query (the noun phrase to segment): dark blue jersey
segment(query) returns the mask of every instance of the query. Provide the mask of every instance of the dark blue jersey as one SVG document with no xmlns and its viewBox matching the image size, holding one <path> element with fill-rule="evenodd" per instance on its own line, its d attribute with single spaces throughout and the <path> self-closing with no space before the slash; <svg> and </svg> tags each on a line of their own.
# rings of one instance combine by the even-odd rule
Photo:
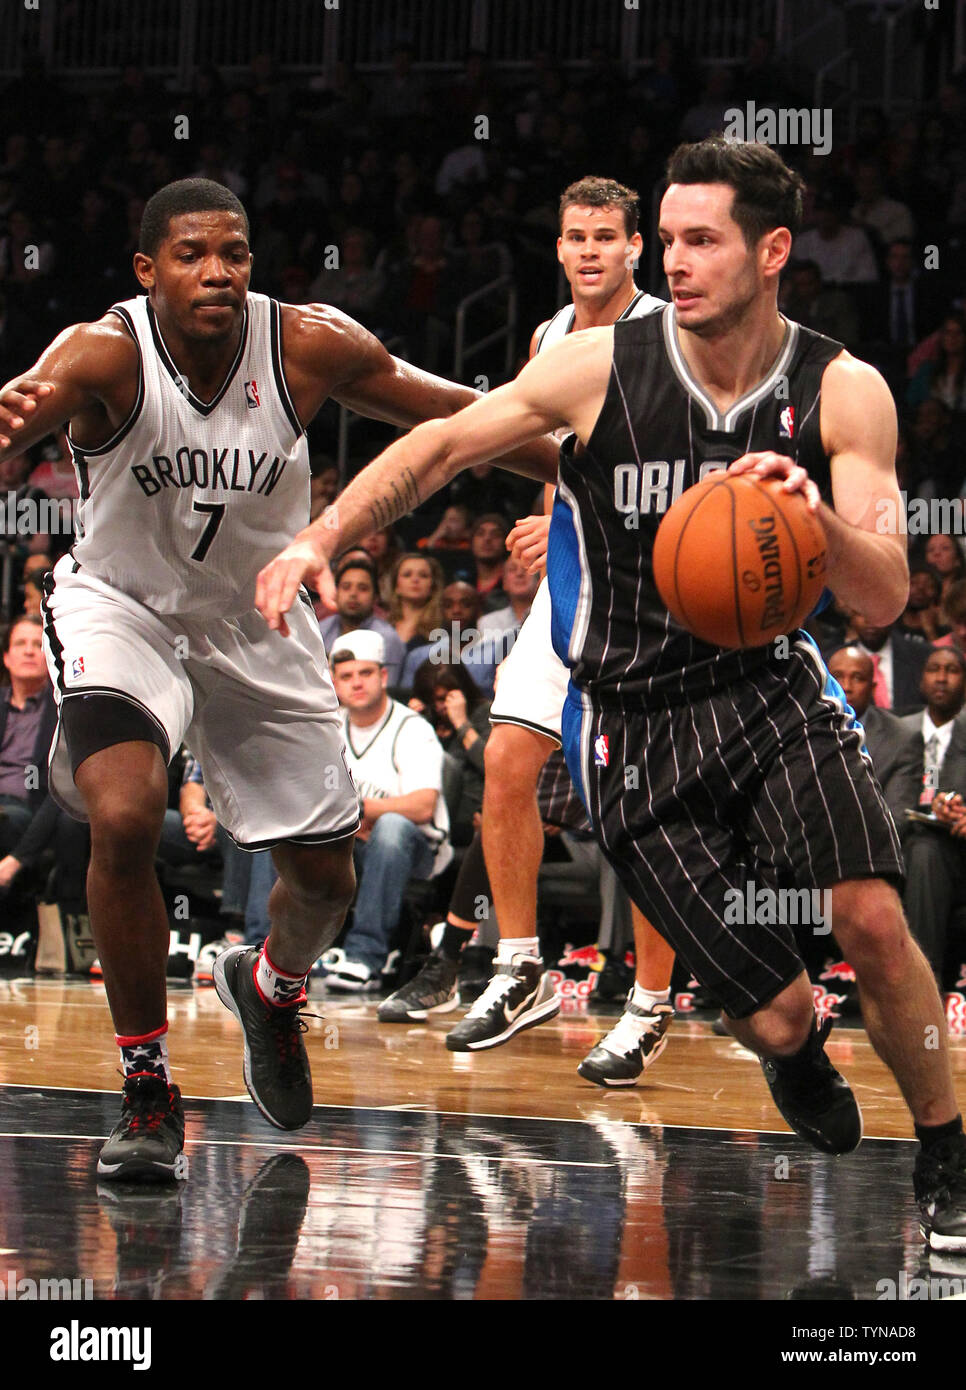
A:
<svg viewBox="0 0 966 1390">
<path fill-rule="evenodd" d="M 615 323 L 612 370 L 603 406 L 586 449 L 571 435 L 563 442 L 548 553 L 548 572 L 553 606 L 552 645 L 571 669 L 573 682 L 599 704 L 621 705 L 628 697 L 654 706 L 681 702 L 747 675 L 767 662 L 769 648 L 730 651 L 699 641 L 673 620 L 655 588 L 652 566 L 653 541 L 663 515 L 681 493 L 715 469 L 723 469 L 745 453 L 771 450 L 792 457 L 805 468 L 830 502 L 830 464 L 822 445 L 819 420 L 822 376 L 826 367 L 842 350 L 842 345 L 788 320 L 780 351 L 765 379 L 722 413 L 688 369 L 676 339 L 673 305 L 662 312 Z M 708 584 L 725 582 L 709 565 Z"/>
</svg>

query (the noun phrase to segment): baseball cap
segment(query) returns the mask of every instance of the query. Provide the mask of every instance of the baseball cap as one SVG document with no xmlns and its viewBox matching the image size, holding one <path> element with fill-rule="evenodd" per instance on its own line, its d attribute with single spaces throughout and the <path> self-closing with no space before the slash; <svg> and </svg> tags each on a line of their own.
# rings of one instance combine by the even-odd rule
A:
<svg viewBox="0 0 966 1390">
<path fill-rule="evenodd" d="M 337 638 L 328 652 L 330 660 L 339 653 L 358 661 L 375 662 L 382 666 L 386 664 L 385 657 L 385 645 L 383 637 L 377 632 L 365 629 L 357 629 Z"/>
</svg>

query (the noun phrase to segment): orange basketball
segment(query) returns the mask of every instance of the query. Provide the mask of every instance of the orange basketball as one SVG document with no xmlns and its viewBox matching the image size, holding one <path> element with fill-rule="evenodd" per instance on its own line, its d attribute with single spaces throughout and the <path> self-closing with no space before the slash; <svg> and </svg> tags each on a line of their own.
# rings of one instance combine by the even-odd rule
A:
<svg viewBox="0 0 966 1390">
<path fill-rule="evenodd" d="M 703 641 L 729 648 L 759 647 L 799 627 L 815 606 L 825 585 L 826 541 L 822 525 L 799 493 L 782 493 L 780 479 L 763 480 L 718 471 L 687 490 L 668 511 L 658 529 L 653 548 L 653 572 L 658 591 L 674 619 Z"/>
</svg>

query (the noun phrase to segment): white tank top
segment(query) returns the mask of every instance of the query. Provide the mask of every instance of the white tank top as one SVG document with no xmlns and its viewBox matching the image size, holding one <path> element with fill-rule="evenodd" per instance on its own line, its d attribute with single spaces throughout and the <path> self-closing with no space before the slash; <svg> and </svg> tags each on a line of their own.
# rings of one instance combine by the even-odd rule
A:
<svg viewBox="0 0 966 1390">
<path fill-rule="evenodd" d="M 248 293 L 239 349 L 220 390 L 208 404 L 195 396 L 170 357 L 148 298 L 142 296 L 111 306 L 137 342 L 140 361 L 138 396 L 129 418 L 100 449 L 83 449 L 70 440 L 80 493 L 78 539 L 71 552 L 82 569 L 158 612 L 236 616 L 254 607 L 255 576 L 310 520 L 310 475 L 307 444 L 288 391 L 281 363 L 280 305 L 262 294 Z"/>
<path fill-rule="evenodd" d="M 547 324 L 537 342 L 534 354 L 552 346 L 561 341 L 572 329 L 575 315 L 575 306 L 571 303 L 560 309 Z M 633 299 L 619 316 L 618 321 L 640 317 L 667 307 L 666 302 L 638 289 Z"/>
</svg>

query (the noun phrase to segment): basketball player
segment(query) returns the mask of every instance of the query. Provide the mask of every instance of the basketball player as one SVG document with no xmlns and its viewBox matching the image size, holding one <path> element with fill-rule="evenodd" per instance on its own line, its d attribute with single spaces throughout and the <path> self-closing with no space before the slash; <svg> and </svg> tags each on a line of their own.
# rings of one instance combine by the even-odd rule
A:
<svg viewBox="0 0 966 1390">
<path fill-rule="evenodd" d="M 536 934 L 537 878 L 543 854 L 543 820 L 565 825 L 586 820 L 567 775 L 539 777 L 561 738 L 560 722 L 570 673 L 553 648 L 550 635 L 550 594 L 544 577 L 511 652 L 502 665 L 490 716 L 493 727 L 486 749 L 482 834 L 487 873 L 501 936 L 491 983 L 447 1036 L 447 1048 L 460 1051 L 489 1049 L 559 1013 L 559 1000 L 540 959 Z M 637 289 L 632 270 L 642 251 L 637 193 L 613 180 L 588 176 L 563 190 L 556 252 L 572 291 L 572 302 L 533 332 L 529 356 L 550 348 L 571 332 L 634 318 L 663 309 L 666 303 Z M 673 953 L 635 907 L 634 918 L 637 981 L 621 1021 L 581 1065 L 581 1075 L 600 1084 L 630 1084 L 661 1054 L 673 1012 L 668 1003 Z M 380 1018 L 408 1017 L 410 1002 L 423 1018 L 428 1008 L 452 1007 L 456 986 L 456 959 L 439 961 L 457 932 L 450 932 L 416 977 L 380 1006 Z M 545 518 L 530 518 L 507 537 L 514 554 L 534 571 L 543 566 L 554 488 L 545 488 Z"/>
<path fill-rule="evenodd" d="M 403 425 L 460 407 L 476 394 L 399 363 L 368 332 L 341 313 L 319 306 L 284 306 L 248 290 L 252 263 L 245 210 L 229 189 L 194 178 L 168 185 L 148 200 L 133 269 L 145 294 L 114 306 L 99 322 L 70 327 L 46 350 L 32 371 L 0 392 L 0 450 L 19 452 L 66 420 L 80 487 L 80 538 L 46 583 L 46 652 L 58 694 L 59 720 L 51 755 L 51 790 L 62 806 L 91 823 L 90 914 L 125 1073 L 122 1118 L 99 1156 L 98 1173 L 106 1178 L 184 1178 L 184 1116 L 167 1057 L 165 983 L 168 925 L 153 866 L 167 796 L 166 762 L 185 740 L 200 761 L 217 818 L 246 849 L 272 847 L 279 878 L 270 898 L 271 931 L 263 950 L 234 946 L 214 963 L 215 987 L 245 1032 L 245 1084 L 267 1119 L 286 1130 L 307 1122 L 313 1096 L 300 1016 L 307 970 L 336 936 L 353 893 L 352 846 L 360 805 L 343 757 L 339 713 L 315 616 L 303 595 L 281 630 L 270 630 L 254 608 L 255 577 L 309 515 L 309 475 L 305 427 L 329 395 L 366 414 Z M 555 466 L 556 445 L 548 439 L 533 454 L 544 474 Z"/>
<path fill-rule="evenodd" d="M 775 1103 L 795 1132 L 825 1152 L 847 1153 L 861 1142 L 861 1117 L 853 1095 L 823 1052 L 829 1024 L 817 1031 L 811 991 L 788 924 L 725 923 L 724 893 L 752 882 L 830 890 L 835 935 L 856 973 L 867 1031 L 909 1105 L 921 1145 L 913 1175 L 923 1234 L 935 1249 L 966 1250 L 966 1143 L 952 1081 L 942 1007 L 928 964 L 909 934 L 895 887 L 903 868 L 896 832 L 862 750 L 862 733 L 811 641 L 800 632 L 783 645 L 730 652 L 702 643 L 672 621 L 654 586 L 650 554 L 661 515 L 679 492 L 716 467 L 781 481 L 819 516 L 828 540 L 828 584 L 839 599 L 884 625 L 895 620 L 907 602 L 908 576 L 904 539 L 876 531 L 877 500 L 897 505 L 895 408 L 882 377 L 833 342 L 779 316 L 777 284 L 801 216 L 801 180 L 768 147 L 711 138 L 673 153 L 659 221 L 672 304 L 660 314 L 575 334 L 531 361 L 516 379 L 450 420 L 422 425 L 375 460 L 341 500 L 342 542 L 394 519 L 399 479 L 420 497 L 463 467 L 562 424 L 575 432 L 562 451 L 549 554 L 554 646 L 572 668 L 561 733 L 572 774 L 581 784 L 599 842 L 637 902 L 723 1006 L 736 1039 L 759 1054 Z M 259 580 L 260 607 L 273 625 L 292 601 L 301 575 L 326 552 L 319 532 L 284 552 Z"/>
</svg>

